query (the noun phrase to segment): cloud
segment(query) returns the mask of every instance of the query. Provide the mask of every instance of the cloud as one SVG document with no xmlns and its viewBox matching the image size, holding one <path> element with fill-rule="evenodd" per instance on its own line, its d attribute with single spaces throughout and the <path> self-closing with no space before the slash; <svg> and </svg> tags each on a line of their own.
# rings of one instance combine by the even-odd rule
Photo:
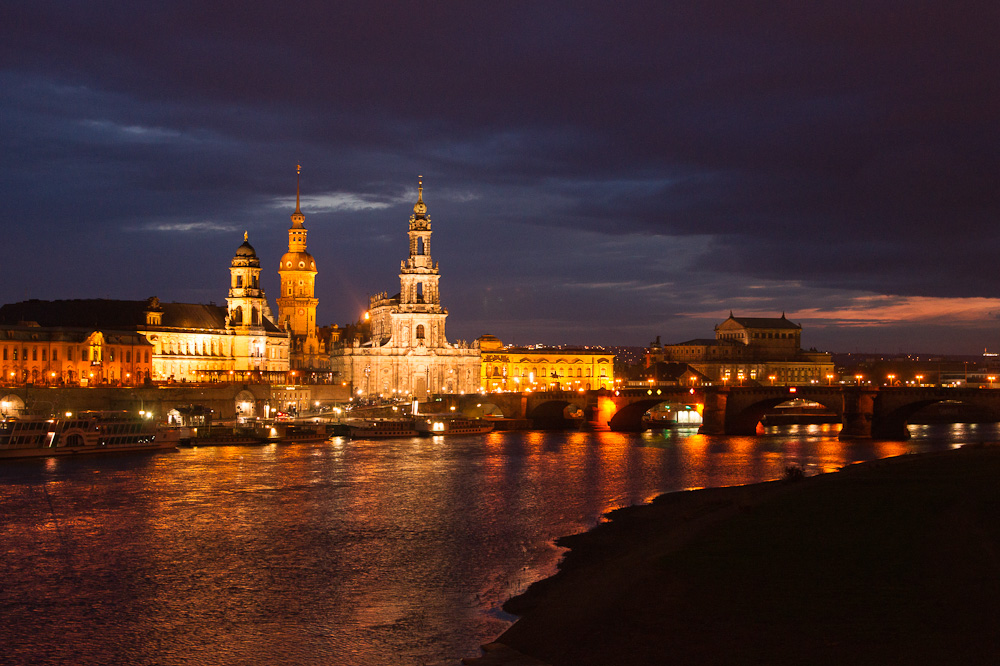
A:
<svg viewBox="0 0 1000 666">
<path fill-rule="evenodd" d="M 151 143 L 174 141 L 184 136 L 178 131 L 160 127 L 146 127 L 138 125 L 122 125 L 108 120 L 81 120 L 78 124 L 85 129 L 118 140 Z"/>
<path fill-rule="evenodd" d="M 403 197 L 389 198 L 379 195 L 344 192 L 333 192 L 324 194 L 301 196 L 301 206 L 304 212 L 313 213 L 326 213 L 330 212 L 380 210 L 386 209 L 403 202 Z M 295 198 L 281 197 L 272 202 L 272 207 L 285 210 L 294 209 Z"/>
<path fill-rule="evenodd" d="M 208 234 L 233 232 L 239 229 L 237 225 L 205 221 L 207 222 L 150 222 L 132 226 L 124 226 L 122 230 L 130 232 L 148 232 L 181 233 Z"/>
<path fill-rule="evenodd" d="M 833 308 L 807 307 L 786 311 L 786 317 L 797 322 L 809 322 L 812 326 L 877 327 L 904 324 L 945 324 L 958 327 L 969 325 L 978 326 L 997 321 L 1000 310 L 1000 298 L 939 298 L 866 294 L 852 297 L 847 302 Z M 775 317 L 774 311 L 745 308 L 735 314 L 742 317 Z M 699 317 L 713 317 L 721 320 L 728 317 L 728 311 L 717 310 L 712 312 L 698 313 Z"/>
</svg>

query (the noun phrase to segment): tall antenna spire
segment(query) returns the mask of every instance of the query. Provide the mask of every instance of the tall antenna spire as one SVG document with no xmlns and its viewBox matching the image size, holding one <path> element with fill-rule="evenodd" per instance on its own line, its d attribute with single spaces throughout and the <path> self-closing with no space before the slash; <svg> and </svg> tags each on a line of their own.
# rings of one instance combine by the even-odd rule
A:
<svg viewBox="0 0 1000 666">
<path fill-rule="evenodd" d="M 422 175 L 418 175 L 418 203 L 422 203 Z"/>
<path fill-rule="evenodd" d="M 300 206 L 300 181 L 301 165 L 297 165 L 297 172 L 296 195 L 296 208 L 295 213 L 301 215 Z"/>
</svg>

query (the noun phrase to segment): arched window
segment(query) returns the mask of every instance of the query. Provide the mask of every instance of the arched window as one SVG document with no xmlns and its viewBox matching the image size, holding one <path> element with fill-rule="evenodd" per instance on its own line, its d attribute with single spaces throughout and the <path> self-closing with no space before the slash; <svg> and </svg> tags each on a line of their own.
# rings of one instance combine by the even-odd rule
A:
<svg viewBox="0 0 1000 666">
<path fill-rule="evenodd" d="M 243 278 L 241 275 L 237 275 L 236 278 L 236 288 L 242 288 L 243 284 Z"/>
<path fill-rule="evenodd" d="M 258 325 L 260 322 L 260 318 L 259 320 L 260 315 L 259 311 L 256 307 L 252 307 L 252 314 L 251 323 L 254 325 Z"/>
<path fill-rule="evenodd" d="M 423 325 L 418 325 L 416 328 L 416 339 L 424 340 L 425 336 L 425 330 Z"/>
<path fill-rule="evenodd" d="M 417 237 L 417 250 L 416 255 L 424 255 L 425 251 L 424 242 L 423 238 Z"/>
<path fill-rule="evenodd" d="M 242 323 L 243 315 L 241 306 L 237 306 L 232 312 L 231 316 L 231 320 L 233 324 L 238 324 Z"/>
</svg>

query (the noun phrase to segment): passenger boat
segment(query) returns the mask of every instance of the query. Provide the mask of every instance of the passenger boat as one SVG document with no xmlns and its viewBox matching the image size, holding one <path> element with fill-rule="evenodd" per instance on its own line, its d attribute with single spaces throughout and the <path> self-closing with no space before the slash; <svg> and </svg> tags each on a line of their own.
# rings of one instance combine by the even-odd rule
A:
<svg viewBox="0 0 1000 666">
<path fill-rule="evenodd" d="M 418 432 L 415 428 L 415 422 L 411 419 L 378 419 L 349 424 L 350 437 L 356 439 L 379 438 L 408 437 L 416 436 Z"/>
<path fill-rule="evenodd" d="M 416 429 L 419 434 L 427 436 L 450 435 L 466 435 L 483 434 L 492 431 L 494 427 L 493 423 L 480 419 L 473 419 L 458 417 L 439 418 L 429 417 L 416 421 Z"/>
<path fill-rule="evenodd" d="M 126 412 L 96 412 L 82 412 L 76 415 L 49 419 L 33 417 L 0 420 L 0 459 L 53 456 L 131 451 L 151 451 L 177 448 L 180 435 L 174 430 L 159 426 L 154 422 Z"/>
<path fill-rule="evenodd" d="M 327 441 L 330 437 L 325 424 L 316 423 L 308 425 L 292 424 L 276 424 L 267 431 L 267 441 L 281 443 L 319 443 Z"/>
</svg>

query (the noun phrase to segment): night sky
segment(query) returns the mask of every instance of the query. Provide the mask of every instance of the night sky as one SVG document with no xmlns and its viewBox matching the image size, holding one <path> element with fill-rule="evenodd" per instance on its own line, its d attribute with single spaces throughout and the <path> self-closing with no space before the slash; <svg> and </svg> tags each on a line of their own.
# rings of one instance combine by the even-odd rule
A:
<svg viewBox="0 0 1000 666">
<path fill-rule="evenodd" d="M 246 230 L 262 261 L 264 286 L 275 308 L 278 259 L 287 247 L 297 164 L 302 164 L 302 207 L 318 269 L 319 324 L 349 324 L 365 310 L 369 293 L 395 293 L 419 174 L 423 176 L 451 341 L 491 333 L 510 343 L 641 345 L 713 336 L 712 327 L 729 315 L 786 316 L 804 326 L 803 345 L 833 351 L 976 353 L 1000 350 L 1000 6 L 995 2 L 586 2 L 277 2 L 45 2 L 0 4 L 0 182 L 2 229 L 0 301 L 99 297 L 224 303 L 229 263 Z"/>
</svg>

